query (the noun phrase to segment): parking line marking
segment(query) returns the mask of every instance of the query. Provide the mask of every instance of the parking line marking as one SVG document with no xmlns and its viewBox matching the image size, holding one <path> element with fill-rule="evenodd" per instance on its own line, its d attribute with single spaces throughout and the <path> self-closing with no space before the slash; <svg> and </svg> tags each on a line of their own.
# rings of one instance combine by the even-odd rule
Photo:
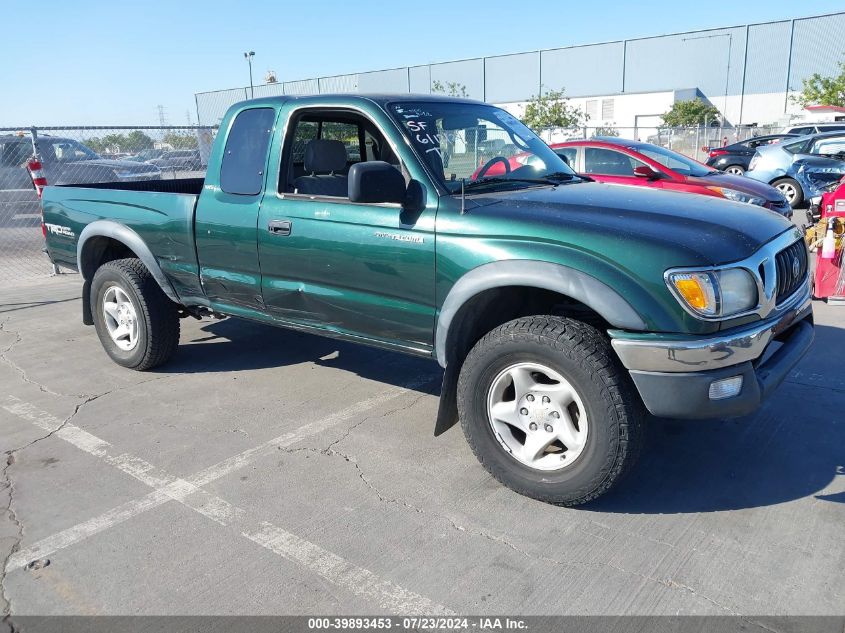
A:
<svg viewBox="0 0 845 633">
<path fill-rule="evenodd" d="M 345 588 L 358 595 L 376 602 L 380 606 L 393 612 L 411 615 L 454 615 L 453 611 L 426 598 L 379 577 L 368 570 L 357 566 L 344 559 L 268 522 L 261 522 L 257 531 L 243 534 L 246 538 L 279 555 L 297 562 L 313 571 L 330 582 Z"/>
<path fill-rule="evenodd" d="M 170 475 L 142 459 L 127 453 L 112 455 L 109 451 L 111 444 L 76 426 L 38 409 L 33 405 L 10 395 L 2 408 L 46 430 L 54 432 L 56 436 L 155 489 L 144 497 L 128 502 L 101 515 L 42 540 L 10 557 L 6 568 L 7 572 L 24 566 L 31 560 L 71 545 L 169 501 L 174 500 L 223 526 L 236 527 L 242 536 L 278 555 L 300 564 L 328 581 L 376 603 L 389 611 L 418 615 L 449 615 L 455 612 L 421 595 L 406 589 L 344 559 L 338 555 L 268 522 L 263 521 L 252 527 L 246 525 L 246 511 L 200 488 L 196 482 L 210 482 L 248 464 L 266 451 L 278 446 L 288 446 L 330 427 L 351 416 L 388 401 L 432 380 L 428 378 L 415 380 L 405 388 L 395 389 L 356 404 L 323 420 L 308 424 L 201 471 L 187 480 Z"/>
<path fill-rule="evenodd" d="M 29 547 L 18 551 L 9 558 L 6 568 L 7 572 L 23 567 L 33 560 L 47 556 L 57 551 L 68 547 L 126 521 L 133 517 L 171 501 L 171 498 L 158 489 L 140 498 L 135 499 L 114 508 L 100 515 L 38 541 Z"/>
<path fill-rule="evenodd" d="M 204 469 L 186 479 L 181 483 L 192 485 L 194 490 L 249 465 L 257 459 L 280 447 L 285 448 L 338 424 L 356 414 L 385 403 L 410 390 L 421 387 L 430 382 L 434 376 L 417 378 L 409 382 L 406 387 L 393 389 L 350 406 L 321 420 L 305 424 L 291 432 L 283 434 Z M 104 513 L 45 538 L 10 557 L 7 567 L 8 571 L 24 566 L 33 559 L 46 556 L 77 543 L 174 499 L 175 490 L 154 490 L 143 497 L 128 502 L 109 510 Z M 9 394 L 3 409 L 34 424 L 45 431 L 53 431 L 61 425 L 62 419 L 39 410 L 33 405 Z M 174 481 L 162 483 L 144 475 L 154 468 L 150 463 L 125 455 L 110 458 L 111 464 L 156 489 Z M 74 431 L 59 435 L 64 439 L 75 439 L 74 445 L 87 452 L 105 450 L 109 444 L 91 436 L 85 437 L 82 430 L 74 426 Z M 102 452 L 95 456 L 103 457 L 108 453 Z"/>
<path fill-rule="evenodd" d="M 286 448 L 306 438 L 331 428 L 353 416 L 384 404 L 408 391 L 420 388 L 433 380 L 434 376 L 416 378 L 403 387 L 399 387 L 354 404 L 323 419 L 303 425 L 293 431 L 285 433 L 267 441 L 257 447 L 251 448 L 206 468 L 186 479 L 197 486 L 202 486 L 248 465 L 258 458 L 279 448 Z"/>
</svg>

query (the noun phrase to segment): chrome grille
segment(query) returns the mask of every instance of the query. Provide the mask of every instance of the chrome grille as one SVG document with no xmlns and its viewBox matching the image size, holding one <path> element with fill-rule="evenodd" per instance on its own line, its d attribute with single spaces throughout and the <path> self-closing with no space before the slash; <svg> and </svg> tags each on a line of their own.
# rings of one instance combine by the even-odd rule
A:
<svg viewBox="0 0 845 633">
<path fill-rule="evenodd" d="M 776 303 L 779 304 L 789 297 L 799 288 L 806 278 L 808 269 L 808 258 L 807 249 L 803 240 L 799 240 L 777 253 L 775 258 L 777 291 L 776 296 Z"/>
</svg>

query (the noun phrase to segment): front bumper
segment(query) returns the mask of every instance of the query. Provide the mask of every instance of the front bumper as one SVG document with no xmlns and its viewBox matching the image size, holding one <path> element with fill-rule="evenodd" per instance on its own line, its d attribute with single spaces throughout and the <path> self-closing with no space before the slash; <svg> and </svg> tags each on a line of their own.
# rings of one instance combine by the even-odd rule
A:
<svg viewBox="0 0 845 633">
<path fill-rule="evenodd" d="M 723 418 L 744 415 L 755 410 L 761 403 L 786 377 L 811 346 L 814 335 L 811 300 L 807 295 L 797 306 L 775 319 L 720 336 L 689 339 L 662 337 L 626 338 L 616 335 L 611 342 L 623 364 L 629 371 L 645 405 L 652 414 L 662 417 L 689 419 Z M 714 382 L 738 376 L 742 376 L 742 387 L 736 395 L 722 399 L 711 399 L 710 388 Z"/>
</svg>

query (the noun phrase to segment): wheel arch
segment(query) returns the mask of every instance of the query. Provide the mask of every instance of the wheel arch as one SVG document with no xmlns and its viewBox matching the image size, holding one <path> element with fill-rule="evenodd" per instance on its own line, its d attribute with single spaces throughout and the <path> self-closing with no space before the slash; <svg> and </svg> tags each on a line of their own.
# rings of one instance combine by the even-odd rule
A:
<svg viewBox="0 0 845 633">
<path fill-rule="evenodd" d="M 180 303 L 179 297 L 159 265 L 157 260 L 141 237 L 129 227 L 111 220 L 97 220 L 86 226 L 81 233 L 77 245 L 77 262 L 79 271 L 83 279 L 83 324 L 93 325 L 90 302 L 91 282 L 97 269 L 105 262 L 123 257 L 135 257 L 143 263 L 166 296 L 175 303 Z"/>
<path fill-rule="evenodd" d="M 615 328 L 641 331 L 647 329 L 644 321 L 634 308 L 620 294 L 598 279 L 582 271 L 560 264 L 527 260 L 508 260 L 484 264 L 463 275 L 450 290 L 440 309 L 435 330 L 435 356 L 441 367 L 448 367 L 451 356 L 449 349 L 454 346 L 462 319 L 462 312 L 478 297 L 493 290 L 512 288 L 524 288 L 550 292 L 583 305 Z"/>
</svg>

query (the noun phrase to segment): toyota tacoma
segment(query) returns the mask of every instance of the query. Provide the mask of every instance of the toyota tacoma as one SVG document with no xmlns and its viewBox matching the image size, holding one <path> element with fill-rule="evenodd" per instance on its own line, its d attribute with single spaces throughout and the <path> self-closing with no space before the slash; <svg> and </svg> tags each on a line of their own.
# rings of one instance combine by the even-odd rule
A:
<svg viewBox="0 0 845 633">
<path fill-rule="evenodd" d="M 519 493 L 556 504 L 577 505 L 598 497 L 615 485 L 635 461 L 648 414 L 681 419 L 724 418 L 752 413 L 812 345 L 813 327 L 807 251 L 801 233 L 785 218 L 768 210 L 716 198 L 599 183 L 578 175 L 529 129 L 503 109 L 466 99 L 406 95 L 271 97 L 234 104 L 222 120 L 204 178 L 46 186 L 41 202 L 49 255 L 55 264 L 79 270 L 83 281 L 82 320 L 94 328 L 108 355 L 121 366 L 143 371 L 167 362 L 178 348 L 181 317 L 211 315 L 237 317 L 435 359 L 444 369 L 435 435 L 459 421 L 478 460 L 497 479 Z M 517 153 L 531 158 L 522 165 L 508 159 Z"/>
</svg>

